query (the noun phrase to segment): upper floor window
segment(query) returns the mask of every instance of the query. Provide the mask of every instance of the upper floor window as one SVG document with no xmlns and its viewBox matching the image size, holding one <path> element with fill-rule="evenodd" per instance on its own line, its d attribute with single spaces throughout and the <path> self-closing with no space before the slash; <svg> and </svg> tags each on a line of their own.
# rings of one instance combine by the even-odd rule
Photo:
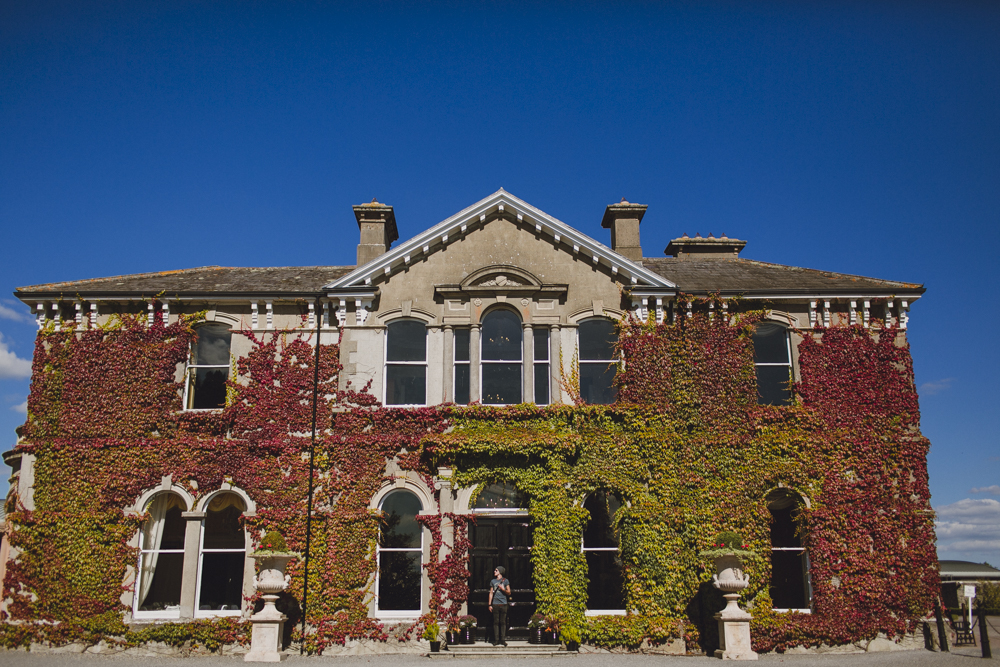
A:
<svg viewBox="0 0 1000 667">
<path fill-rule="evenodd" d="M 579 346 L 580 392 L 584 401 L 589 404 L 611 404 L 616 400 L 617 389 L 612 385 L 617 368 L 615 352 L 618 337 L 613 320 L 603 319 L 584 320 L 578 327 Z"/>
<path fill-rule="evenodd" d="M 471 364 L 470 351 L 470 330 L 466 328 L 459 328 L 454 330 L 454 403 L 459 404 L 468 404 L 470 400 L 471 377 L 470 368 Z"/>
<path fill-rule="evenodd" d="M 481 389 L 482 403 L 504 405 L 522 403 L 522 372 L 523 342 L 521 320 L 514 312 L 504 309 L 497 309 L 487 314 L 482 323 L 481 358 Z"/>
<path fill-rule="evenodd" d="M 411 492 L 404 490 L 397 490 L 389 493 L 381 503 L 382 518 L 377 549 L 378 573 L 376 605 L 379 611 L 399 614 L 419 615 L 421 610 L 422 528 L 415 518 L 422 509 L 419 499 Z"/>
<path fill-rule="evenodd" d="M 209 502 L 203 523 L 200 550 L 200 570 L 197 615 L 235 615 L 240 614 L 243 598 L 243 579 L 246 556 L 246 537 L 241 518 L 245 509 L 243 501 L 235 492 L 219 493 Z"/>
<path fill-rule="evenodd" d="M 614 495 L 600 490 L 589 495 L 584 505 L 590 517 L 583 534 L 582 547 L 587 562 L 588 570 L 587 609 L 592 612 L 599 610 L 604 613 L 612 612 L 623 613 L 625 609 L 624 591 L 623 565 L 619 552 L 619 542 L 614 520 L 615 515 L 621 506 L 621 501 Z"/>
<path fill-rule="evenodd" d="M 784 405 L 790 403 L 791 399 L 790 381 L 791 375 L 790 345 L 787 329 L 782 325 L 771 322 L 762 322 L 757 324 L 753 335 L 754 359 L 758 391 L 758 405 Z"/>
<path fill-rule="evenodd" d="M 214 409 L 226 407 L 226 383 L 229 377 L 230 367 L 231 332 L 228 325 L 215 323 L 207 323 L 196 328 L 197 339 L 192 346 L 186 389 L 185 405 L 187 409 Z"/>
<path fill-rule="evenodd" d="M 534 382 L 534 404 L 539 405 L 546 405 L 550 403 L 550 376 L 549 353 L 549 328 L 535 328 L 533 332 Z"/>
<path fill-rule="evenodd" d="M 156 495 L 146 507 L 149 516 L 140 534 L 139 576 L 134 611 L 138 617 L 154 616 L 161 617 L 179 617 L 184 558 L 185 524 L 182 514 L 186 509 L 184 502 L 178 494 L 166 492 Z"/>
<path fill-rule="evenodd" d="M 413 320 L 401 320 L 390 323 L 387 328 L 385 384 L 385 405 L 426 405 L 427 343 L 426 327 L 423 322 Z"/>
</svg>

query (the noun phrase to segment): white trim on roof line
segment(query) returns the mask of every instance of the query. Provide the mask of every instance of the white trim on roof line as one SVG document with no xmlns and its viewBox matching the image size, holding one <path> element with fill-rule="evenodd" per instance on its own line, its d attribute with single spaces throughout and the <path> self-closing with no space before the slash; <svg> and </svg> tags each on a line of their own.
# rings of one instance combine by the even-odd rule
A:
<svg viewBox="0 0 1000 667">
<path fill-rule="evenodd" d="M 672 282 L 624 257 L 599 242 L 505 191 L 501 189 L 486 198 L 459 212 L 346 275 L 324 286 L 324 290 L 350 289 L 369 285 L 377 276 L 390 274 L 396 266 L 406 266 L 416 255 L 427 255 L 444 246 L 451 240 L 467 233 L 470 226 L 484 223 L 488 215 L 499 212 L 512 212 L 521 223 L 526 220 L 534 224 L 536 232 L 550 235 L 554 243 L 563 244 L 572 248 L 574 252 L 588 255 L 595 264 L 601 263 L 630 281 L 633 286 L 643 282 L 642 286 L 670 290 L 677 289 Z"/>
</svg>

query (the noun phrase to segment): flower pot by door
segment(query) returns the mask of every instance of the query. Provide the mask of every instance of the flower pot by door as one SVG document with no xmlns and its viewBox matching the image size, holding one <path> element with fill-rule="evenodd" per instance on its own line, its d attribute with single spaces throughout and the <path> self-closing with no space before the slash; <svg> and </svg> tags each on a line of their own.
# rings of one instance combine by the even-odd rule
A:
<svg viewBox="0 0 1000 667">
<path fill-rule="evenodd" d="M 448 645 L 455 645 L 460 644 L 460 633 L 453 631 L 446 631 L 446 641 Z"/>
<path fill-rule="evenodd" d="M 580 646 L 579 642 L 571 641 L 566 641 L 567 651 L 578 652 Z"/>
<path fill-rule="evenodd" d="M 460 631 L 461 641 L 462 644 L 475 644 L 475 628 L 465 628 Z"/>
<path fill-rule="evenodd" d="M 544 641 L 543 636 L 544 630 L 540 628 L 533 628 L 529 630 L 529 644 L 542 644 Z"/>
<path fill-rule="evenodd" d="M 432 653 L 436 653 L 440 652 L 441 642 L 439 641 L 431 641 L 430 644 L 430 649 Z"/>
</svg>

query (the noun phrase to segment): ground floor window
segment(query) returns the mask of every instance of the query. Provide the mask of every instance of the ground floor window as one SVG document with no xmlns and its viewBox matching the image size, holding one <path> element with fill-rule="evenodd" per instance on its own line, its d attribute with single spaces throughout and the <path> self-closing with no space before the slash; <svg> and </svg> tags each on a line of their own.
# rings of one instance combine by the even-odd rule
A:
<svg viewBox="0 0 1000 667">
<path fill-rule="evenodd" d="M 215 615 L 234 615 L 239 613 L 242 605 L 244 564 L 246 559 L 246 538 L 241 519 L 245 508 L 242 499 L 235 493 L 220 493 L 209 502 L 202 528 L 202 538 L 200 558 L 200 576 L 197 608 L 199 612 L 211 611 Z"/>
<path fill-rule="evenodd" d="M 422 555 L 423 551 L 422 528 L 415 518 L 422 509 L 419 499 L 411 492 L 403 490 L 389 492 L 381 504 L 382 515 L 377 553 L 378 564 L 376 608 L 383 615 L 419 615 L 421 610 Z"/>
<path fill-rule="evenodd" d="M 619 542 L 614 520 L 615 515 L 621 506 L 621 502 L 614 494 L 598 491 L 589 495 L 584 505 L 590 517 L 584 532 L 582 542 L 582 550 L 586 558 L 588 570 L 587 611 L 594 613 L 623 613 L 625 609 L 623 567 L 619 551 Z"/>
<path fill-rule="evenodd" d="M 179 616 L 184 557 L 185 522 L 181 513 L 186 509 L 183 499 L 176 494 L 167 492 L 156 495 L 145 508 L 149 515 L 140 536 L 140 557 L 135 610 L 143 615 L 169 616 Z"/>
<path fill-rule="evenodd" d="M 797 520 L 803 503 L 800 496 L 785 489 L 780 489 L 768 495 L 767 504 L 771 517 L 771 582 L 769 591 L 774 609 L 792 609 L 801 610 L 810 608 L 811 594 L 808 553 L 803 546 Z"/>
</svg>

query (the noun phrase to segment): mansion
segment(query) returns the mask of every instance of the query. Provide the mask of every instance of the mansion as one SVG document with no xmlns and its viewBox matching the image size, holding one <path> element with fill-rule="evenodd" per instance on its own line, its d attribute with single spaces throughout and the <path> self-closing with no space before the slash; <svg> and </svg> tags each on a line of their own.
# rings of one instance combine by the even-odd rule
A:
<svg viewBox="0 0 1000 667">
<path fill-rule="evenodd" d="M 36 314 L 39 330 L 28 420 L 5 460 L 14 472 L 6 510 L 10 549 L 5 567 L 3 620 L 69 619 L 73 614 L 47 596 L 70 596 L 80 605 L 137 625 L 248 617 L 254 604 L 254 549 L 265 529 L 281 531 L 318 577 L 305 597 L 300 558 L 289 593 L 313 627 L 378 637 L 379 627 L 468 612 L 487 628 L 487 584 L 494 566 L 504 564 L 514 589 L 510 623 L 516 633 L 536 611 L 582 626 L 608 616 L 676 617 L 710 635 L 706 574 L 696 564 L 710 527 L 739 528 L 765 564 L 752 571 L 754 595 L 765 595 L 774 609 L 830 618 L 851 601 L 851 574 L 912 567 L 914 582 L 931 589 L 937 575 L 915 560 L 906 565 L 862 562 L 869 552 L 844 543 L 844 555 L 816 537 L 839 531 L 828 513 L 857 503 L 843 475 L 903 481 L 905 503 L 886 495 L 895 513 L 870 539 L 905 533 L 905 553 L 934 556 L 923 445 L 915 426 L 897 429 L 890 407 L 866 407 L 823 392 L 827 332 L 836 331 L 884 355 L 905 354 L 909 310 L 925 291 L 922 285 L 755 261 L 743 256 L 746 241 L 725 237 L 675 237 L 659 256 L 642 247 L 640 231 L 647 206 L 623 201 L 607 206 L 601 223 L 610 236 L 599 241 L 502 189 L 400 244 L 393 207 L 376 201 L 352 207 L 360 233 L 355 266 L 233 268 L 216 266 L 21 287 L 14 294 Z M 681 359 L 712 359 L 716 343 L 684 344 L 695 326 L 746 364 L 717 392 Z M 49 533 L 84 515 L 80 535 L 101 535 L 100 572 L 73 575 L 72 548 Z M 644 399 L 630 373 L 644 365 L 700 388 L 695 408 L 684 407 L 677 379 L 669 399 Z M 915 425 L 915 394 L 903 355 L 885 361 L 876 394 L 900 396 L 905 423 Z M 858 633 L 890 632 L 900 607 L 921 607 L 924 594 L 903 592 L 898 607 L 871 612 L 883 626 L 859 626 Z M 748 507 L 723 518 L 710 479 L 723 480 Z M 641 336 L 663 341 L 663 362 L 630 356 Z M 681 462 L 684 452 L 718 452 L 711 469 Z M 657 540 L 670 544 L 679 561 L 649 561 Z M 566 508 L 566 539 L 556 527 L 555 506 Z M 104 389 L 118 372 L 134 390 Z M 862 447 L 890 441 L 899 445 L 889 455 Z M 575 576 L 585 584 L 576 594 L 560 592 Z M 79 480 L 64 483 L 68 468 L 84 465 Z M 731 395 L 732 409 L 707 407 Z M 760 449 L 759 468 L 742 454 Z M 661 588 L 644 590 L 642 571 Z M 137 363 L 119 369 L 122 350 Z M 621 455 L 613 474 L 601 462 Z M 858 373 L 882 361 L 860 359 Z M 887 429 L 881 441 L 864 429 Z M 551 569 L 568 558 L 565 575 Z"/>
</svg>

